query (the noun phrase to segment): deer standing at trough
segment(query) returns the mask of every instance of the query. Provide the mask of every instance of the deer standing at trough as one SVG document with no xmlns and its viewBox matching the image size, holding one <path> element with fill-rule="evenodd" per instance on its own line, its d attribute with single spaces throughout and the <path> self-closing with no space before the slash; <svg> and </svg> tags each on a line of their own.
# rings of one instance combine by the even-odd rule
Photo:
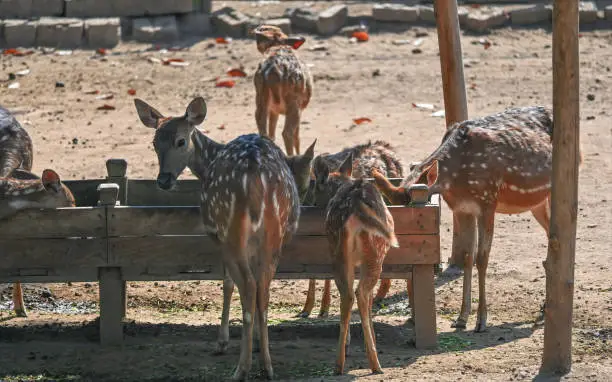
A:
<svg viewBox="0 0 612 382">
<path fill-rule="evenodd" d="M 428 183 L 430 193 L 441 193 L 459 224 L 458 247 L 465 258 L 461 312 L 452 327 L 465 328 L 471 309 L 471 286 L 474 257 L 474 245 L 478 236 L 475 260 L 478 273 L 479 299 L 475 332 L 486 331 L 487 307 L 485 282 L 490 250 L 493 238 L 495 213 L 515 214 L 531 211 L 538 223 L 549 233 L 552 162 L 552 145 L 553 123 L 551 109 L 540 106 L 510 108 L 495 114 L 454 124 L 449 127 L 439 147 L 423 161 L 413 166 L 411 172 L 397 188 L 391 185 L 385 177 L 375 171 L 373 175 L 379 188 L 394 204 L 408 204 L 410 200 L 407 190 L 410 185 L 417 183 Z"/>
<path fill-rule="evenodd" d="M 165 117 L 158 111 L 140 99 L 134 101 L 140 119 L 145 126 L 156 129 L 153 145 L 158 157 L 159 165 L 158 186 L 162 189 L 169 190 L 173 188 L 179 176 L 187 166 L 203 183 L 204 194 L 209 186 L 216 190 L 217 185 L 211 177 L 214 169 L 222 163 L 227 166 L 226 157 L 228 148 L 236 151 L 242 141 L 258 160 L 263 160 L 260 170 L 265 172 L 265 176 L 260 173 L 260 181 L 270 175 L 264 166 L 272 159 L 277 160 L 276 150 L 283 152 L 269 139 L 262 137 L 261 141 L 250 135 L 240 137 L 226 145 L 213 141 L 195 127 L 203 122 L 207 112 L 204 98 L 196 97 L 188 106 L 184 115 L 179 117 Z M 287 166 L 291 174 L 291 179 L 301 199 L 308 190 L 309 180 L 316 141 L 303 154 L 289 157 L 282 156 L 284 164 L 276 164 L 278 168 Z M 234 287 L 234 281 L 229 268 L 224 267 L 223 296 L 223 310 L 216 353 L 221 354 L 226 351 L 229 339 L 229 310 Z M 265 206 L 267 213 L 271 207 L 275 212 L 281 196 L 278 190 L 292 188 L 288 185 L 281 186 L 277 184 L 280 178 L 269 184 L 265 195 L 248 195 L 259 198 L 270 197 L 273 204 Z M 224 205 L 221 196 L 210 200 L 215 204 L 212 208 L 215 214 L 232 213 L 237 215 L 238 202 L 244 203 L 244 200 L 234 200 L 233 211 L 223 209 L 230 208 L 231 204 Z M 231 176 L 227 174 L 218 182 L 227 182 L 237 175 L 238 168 L 232 168 Z M 222 192 L 223 197 L 237 197 L 240 193 L 229 190 Z M 245 173 L 239 181 L 251 180 L 251 176 Z M 257 235 L 263 235 L 263 228 L 257 228 Z M 276 189 L 276 194 L 266 194 Z M 283 175 L 283 183 L 287 180 Z M 275 231 L 273 226 L 269 232 Z M 206 224 L 210 230 L 211 224 Z M 229 218 L 225 216 L 221 221 Z M 246 367 L 241 361 L 241 366 Z M 264 153 L 265 158 L 260 157 Z M 221 244 L 224 240 L 218 240 Z M 256 326 L 256 332 L 260 331 Z M 263 145 L 264 149 L 258 147 Z"/>
<path fill-rule="evenodd" d="M 381 275 L 383 263 L 388 251 L 392 247 L 400 247 L 394 232 L 394 222 L 381 194 L 374 184 L 363 179 L 352 179 L 353 163 L 351 152 L 336 172 L 331 172 L 329 167 L 323 160 L 315 163 L 317 175 L 314 196 L 316 205 L 325 208 L 325 229 L 329 242 L 335 283 L 340 293 L 341 305 L 340 331 L 335 370 L 336 374 L 343 374 L 346 355 L 350 341 L 350 320 L 353 303 L 357 300 L 369 366 L 373 373 L 382 373 L 376 350 L 374 329 L 371 317 L 371 310 L 373 299 L 373 289 Z M 356 296 L 353 287 L 356 266 L 360 266 L 360 278 L 357 289 Z"/>
<path fill-rule="evenodd" d="M 404 174 L 403 164 L 392 145 L 381 140 L 348 147 L 334 154 L 324 153 L 314 158 L 313 173 L 313 179 L 317 177 L 317 169 L 326 168 L 333 172 L 340 168 L 341 164 L 350 156 L 352 156 L 352 177 L 357 178 L 372 177 L 372 170 L 376 169 L 387 178 L 403 178 Z M 305 318 L 309 316 L 314 306 L 315 296 L 316 280 L 310 279 L 306 300 L 302 312 L 298 315 Z M 325 280 L 319 316 L 327 318 L 331 299 L 331 280 Z M 391 279 L 382 279 L 379 288 L 374 298 L 374 304 L 384 299 L 390 289 Z M 407 290 L 411 306 L 413 307 L 412 280 L 407 279 Z M 311 204 L 315 201 L 307 199 L 304 204 Z M 312 198 L 312 191 L 308 197 Z"/>
<path fill-rule="evenodd" d="M 262 25 L 250 32 L 256 37 L 257 48 L 265 57 L 258 67 L 254 77 L 254 82 L 256 93 L 256 109 L 255 116 L 259 134 L 268 137 L 275 142 L 277 121 L 280 114 L 285 115 L 285 122 L 282 134 L 287 155 L 300 154 L 300 142 L 299 133 L 301 114 L 308 105 L 312 96 L 313 82 L 311 75 L 307 67 L 297 56 L 295 51 L 305 42 L 305 38 L 285 35 L 280 28 L 274 26 Z"/>
</svg>

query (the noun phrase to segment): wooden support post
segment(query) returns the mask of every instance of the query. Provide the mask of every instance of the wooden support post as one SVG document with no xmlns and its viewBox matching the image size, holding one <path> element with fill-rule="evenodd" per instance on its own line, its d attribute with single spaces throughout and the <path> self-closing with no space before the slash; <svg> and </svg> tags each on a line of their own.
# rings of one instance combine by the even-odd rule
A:
<svg viewBox="0 0 612 382">
<path fill-rule="evenodd" d="M 113 183 L 119 186 L 118 202 L 122 205 L 127 205 L 128 183 L 126 174 L 127 172 L 127 161 L 123 159 L 110 159 L 106 161 L 107 173 L 107 179 L 108 183 Z M 126 318 L 127 306 L 127 286 L 125 281 L 122 281 L 122 294 L 121 292 L 123 311 L 123 318 Z"/>
<path fill-rule="evenodd" d="M 123 340 L 123 327 L 122 323 L 123 315 L 123 310 L 120 297 L 121 293 L 122 283 L 121 269 L 117 267 L 104 267 L 99 269 L 99 287 L 100 309 L 100 341 L 101 345 L 106 346 L 120 345 Z"/>
<path fill-rule="evenodd" d="M 579 160 L 579 42 L 578 36 L 579 14 L 579 2 L 575 0 L 554 1 L 553 16 L 553 118 L 555 122 L 553 139 L 551 213 L 547 259 L 544 264 L 546 275 L 546 296 L 543 358 L 541 372 L 568 373 L 571 368 L 572 319 L 573 309 L 575 246 L 577 219 Z"/>
<path fill-rule="evenodd" d="M 467 100 L 464 77 L 460 30 L 456 0 L 435 0 L 434 9 L 437 26 L 444 99 L 446 123 L 447 127 L 454 123 L 468 119 Z M 449 259 L 449 265 L 462 268 L 464 260 L 457 246 L 456 238 L 459 227 L 453 215 L 453 242 L 452 253 Z"/>
<path fill-rule="evenodd" d="M 431 264 L 414 265 L 412 273 L 414 300 L 414 318 L 415 346 L 420 349 L 435 348 L 437 345 L 436 320 L 435 301 L 434 268 Z"/>
</svg>

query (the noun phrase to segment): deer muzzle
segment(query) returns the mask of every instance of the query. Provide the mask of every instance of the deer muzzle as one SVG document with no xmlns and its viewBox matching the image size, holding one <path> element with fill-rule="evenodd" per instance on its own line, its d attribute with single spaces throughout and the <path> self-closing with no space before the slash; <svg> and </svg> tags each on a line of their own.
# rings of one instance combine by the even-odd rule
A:
<svg viewBox="0 0 612 382">
<path fill-rule="evenodd" d="M 176 178 L 173 174 L 169 173 L 159 173 L 157 179 L 157 184 L 160 189 L 165 190 L 169 190 L 173 188 L 175 186 L 176 182 Z"/>
</svg>

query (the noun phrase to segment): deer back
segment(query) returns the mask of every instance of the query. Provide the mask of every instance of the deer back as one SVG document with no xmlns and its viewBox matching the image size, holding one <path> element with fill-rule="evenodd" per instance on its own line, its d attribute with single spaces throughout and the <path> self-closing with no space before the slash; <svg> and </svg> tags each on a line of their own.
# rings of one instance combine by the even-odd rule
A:
<svg viewBox="0 0 612 382">
<path fill-rule="evenodd" d="M 30 171 L 32 167 L 33 157 L 33 148 L 31 138 L 27 132 L 7 109 L 0 107 L 0 177 L 6 177 L 10 175 L 13 170 L 20 168 Z"/>
</svg>

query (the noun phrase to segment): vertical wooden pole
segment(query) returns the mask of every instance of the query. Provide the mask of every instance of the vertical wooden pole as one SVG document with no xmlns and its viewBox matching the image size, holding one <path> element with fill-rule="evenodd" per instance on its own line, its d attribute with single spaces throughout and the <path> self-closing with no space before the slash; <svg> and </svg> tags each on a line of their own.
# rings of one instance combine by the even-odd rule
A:
<svg viewBox="0 0 612 382">
<path fill-rule="evenodd" d="M 454 123 L 468 119 L 467 100 L 464 77 L 459 19 L 458 18 L 457 0 L 435 0 L 434 9 L 437 26 L 444 99 L 445 113 L 447 127 Z M 453 215 L 453 241 L 452 252 L 449 262 L 449 266 L 463 267 L 464 260 L 457 247 L 458 225 Z"/>
<path fill-rule="evenodd" d="M 106 161 L 107 173 L 107 179 L 108 183 L 114 183 L 119 185 L 119 189 L 118 200 L 121 205 L 127 205 L 128 185 L 126 173 L 127 173 L 127 161 L 123 159 L 110 159 Z M 121 295 L 123 311 L 122 314 L 122 318 L 126 318 L 127 306 L 127 288 L 126 281 L 122 281 L 122 290 Z"/>
<path fill-rule="evenodd" d="M 571 368 L 571 354 L 575 248 L 577 217 L 579 162 L 579 44 L 578 36 L 579 14 L 579 0 L 556 0 L 554 4 L 553 15 L 553 114 L 554 121 L 551 214 L 548 253 L 544 266 L 546 273 L 546 297 L 543 357 L 541 372 L 568 373 Z"/>
</svg>

